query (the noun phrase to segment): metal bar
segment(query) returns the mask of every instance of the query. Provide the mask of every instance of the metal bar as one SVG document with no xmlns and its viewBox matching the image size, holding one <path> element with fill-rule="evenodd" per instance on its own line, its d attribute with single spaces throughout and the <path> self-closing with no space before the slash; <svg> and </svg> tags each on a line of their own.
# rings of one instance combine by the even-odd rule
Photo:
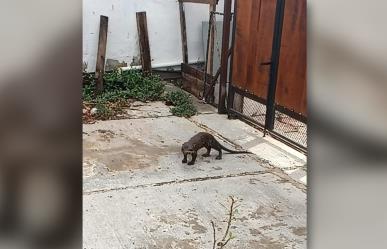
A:
<svg viewBox="0 0 387 249">
<path fill-rule="evenodd" d="M 224 0 L 224 12 L 223 29 L 222 42 L 221 65 L 220 83 L 219 92 L 219 96 L 218 113 L 223 114 L 227 112 L 226 103 L 227 88 L 228 68 L 228 56 L 230 33 L 231 12 L 232 4 L 232 0 Z"/>
<path fill-rule="evenodd" d="M 269 130 L 273 130 L 274 126 L 275 114 L 275 97 L 277 81 L 278 73 L 278 69 L 281 43 L 283 22 L 284 16 L 285 0 L 277 0 L 274 29 L 272 48 L 272 55 L 270 69 L 269 82 L 269 86 L 268 90 L 265 123 L 265 129 Z"/>
</svg>

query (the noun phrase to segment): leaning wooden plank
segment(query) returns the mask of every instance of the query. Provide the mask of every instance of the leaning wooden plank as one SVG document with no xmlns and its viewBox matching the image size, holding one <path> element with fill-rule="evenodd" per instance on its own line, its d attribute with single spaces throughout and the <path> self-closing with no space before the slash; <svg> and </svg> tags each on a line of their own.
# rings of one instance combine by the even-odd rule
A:
<svg viewBox="0 0 387 249">
<path fill-rule="evenodd" d="M 186 23 L 184 7 L 182 0 L 179 0 L 179 4 L 180 20 L 181 31 L 182 47 L 183 63 L 188 63 L 188 53 L 187 40 L 186 27 Z"/>
<path fill-rule="evenodd" d="M 213 66 L 214 46 L 215 27 L 216 25 L 216 18 L 215 14 L 211 14 L 216 11 L 216 4 L 211 4 L 209 8 L 210 15 L 209 26 L 208 46 L 207 45 L 208 52 L 207 50 L 206 65 L 206 70 L 207 74 L 212 75 L 213 75 Z M 205 97 L 205 101 L 210 104 L 213 100 L 215 96 L 208 94 L 213 92 L 213 89 L 208 89 L 208 91 L 207 92 L 208 83 L 211 84 L 211 83 L 210 81 L 209 83 L 207 78 L 204 80 L 206 93 L 202 93 Z"/>
<path fill-rule="evenodd" d="M 215 5 L 217 4 L 217 0 L 180 0 L 183 2 L 197 3 L 206 4 Z"/>
<path fill-rule="evenodd" d="M 100 21 L 99 38 L 98 47 L 97 58 L 95 75 L 96 83 L 96 89 L 97 93 L 101 93 L 103 90 L 103 77 L 105 64 L 106 50 L 107 41 L 108 21 L 108 17 L 106 16 L 100 16 Z"/>
<path fill-rule="evenodd" d="M 137 26 L 139 39 L 140 55 L 141 55 L 142 71 L 146 74 L 151 73 L 152 68 L 151 65 L 151 59 L 149 41 L 148 33 L 147 24 L 146 12 L 137 12 L 136 14 L 137 22 Z"/>
</svg>

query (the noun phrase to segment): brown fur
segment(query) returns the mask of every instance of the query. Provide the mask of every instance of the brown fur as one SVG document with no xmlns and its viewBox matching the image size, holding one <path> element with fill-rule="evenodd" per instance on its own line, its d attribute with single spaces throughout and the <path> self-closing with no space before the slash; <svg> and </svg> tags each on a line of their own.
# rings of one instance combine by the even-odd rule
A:
<svg viewBox="0 0 387 249">
<path fill-rule="evenodd" d="M 215 158 L 218 160 L 222 159 L 222 150 L 224 150 L 230 153 L 231 154 L 239 154 L 246 153 L 251 154 L 251 152 L 245 151 L 237 151 L 231 150 L 225 147 L 218 142 L 211 134 L 204 132 L 200 132 L 194 136 L 188 141 L 184 143 L 183 142 L 182 149 L 181 149 L 184 156 L 182 163 L 187 163 L 187 154 L 191 154 L 192 158 L 190 162 L 188 162 L 188 165 L 193 165 L 195 162 L 197 155 L 197 151 L 202 148 L 206 148 L 207 152 L 201 156 L 206 157 L 210 156 L 210 153 L 212 148 L 218 151 L 219 153 L 217 157 Z"/>
</svg>

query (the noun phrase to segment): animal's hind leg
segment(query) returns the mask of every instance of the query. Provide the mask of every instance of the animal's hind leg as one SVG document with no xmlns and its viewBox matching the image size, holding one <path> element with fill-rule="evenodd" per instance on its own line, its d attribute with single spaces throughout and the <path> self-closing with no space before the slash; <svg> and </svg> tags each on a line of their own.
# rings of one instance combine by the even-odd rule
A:
<svg viewBox="0 0 387 249">
<path fill-rule="evenodd" d="M 217 149 L 219 153 L 217 157 L 214 159 L 218 160 L 222 159 L 222 150 L 221 149 Z"/>
<path fill-rule="evenodd" d="M 206 146 L 207 152 L 201 156 L 205 157 L 209 157 L 210 156 L 211 148 L 209 145 L 207 148 Z"/>
</svg>

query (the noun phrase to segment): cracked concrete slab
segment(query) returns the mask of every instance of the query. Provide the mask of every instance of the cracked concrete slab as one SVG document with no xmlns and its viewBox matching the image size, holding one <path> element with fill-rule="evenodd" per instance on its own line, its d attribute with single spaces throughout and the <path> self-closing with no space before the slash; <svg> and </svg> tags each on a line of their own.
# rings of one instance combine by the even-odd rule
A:
<svg viewBox="0 0 387 249">
<path fill-rule="evenodd" d="M 228 206 L 228 196 L 233 194 L 238 200 L 238 212 L 235 216 L 236 220 L 232 224 L 231 230 L 236 238 L 230 242 L 230 248 L 306 248 L 306 218 L 305 211 L 306 199 L 305 194 L 290 184 L 282 182 L 279 178 L 267 173 L 258 175 L 204 180 L 136 189 L 116 190 L 84 196 L 84 219 L 88 222 L 84 223 L 84 248 L 179 248 L 190 249 L 211 248 L 213 235 L 210 221 L 214 221 L 216 225 L 216 232 L 219 238 L 226 227 L 227 209 L 223 206 Z"/>
<path fill-rule="evenodd" d="M 165 181 L 175 181 L 186 179 L 224 175 L 230 175 L 263 170 L 264 168 L 258 164 L 254 157 L 246 154 L 236 155 L 224 154 L 223 160 L 215 160 L 216 153 L 207 158 L 199 156 L 195 165 L 191 166 L 181 163 L 182 157 L 180 145 L 194 134 L 203 130 L 187 120 L 179 117 L 166 117 L 154 119 L 115 120 L 102 122 L 84 127 L 84 144 L 83 148 L 84 166 L 84 190 L 88 192 L 103 189 L 118 188 L 146 184 L 150 184 L 149 179 L 155 183 Z M 205 148 L 198 153 L 205 154 Z M 226 145 L 225 141 L 221 142 Z"/>
<path fill-rule="evenodd" d="M 83 146 L 84 158 L 84 248 L 183 248 L 212 248 L 212 234 L 211 219 L 216 223 L 218 237 L 224 230 L 227 210 L 221 205 L 227 206 L 228 196 L 232 195 L 239 199 L 238 213 L 232 227 L 232 231 L 236 238 L 230 242 L 230 248 L 306 248 L 306 187 L 300 179 L 304 177 L 304 172 L 299 169 L 306 160 L 282 145 L 262 137 L 260 133 L 253 128 L 237 120 L 228 120 L 222 115 L 215 114 L 216 110 L 206 105 L 202 106 L 200 114 L 190 119 L 170 116 L 169 107 L 160 102 L 153 103 L 137 103 L 133 110 L 127 110 L 133 114 L 131 119 L 105 121 L 84 125 Z M 197 163 L 192 166 L 181 163 L 182 157 L 180 150 L 181 144 L 199 131 L 207 131 L 213 134 L 221 143 L 230 148 L 237 149 L 243 148 L 253 150 L 257 155 L 238 155 L 224 154 L 223 160 L 215 160 L 216 152 L 209 158 L 198 157 Z M 256 145 L 266 146 L 254 151 Z"/>
</svg>

